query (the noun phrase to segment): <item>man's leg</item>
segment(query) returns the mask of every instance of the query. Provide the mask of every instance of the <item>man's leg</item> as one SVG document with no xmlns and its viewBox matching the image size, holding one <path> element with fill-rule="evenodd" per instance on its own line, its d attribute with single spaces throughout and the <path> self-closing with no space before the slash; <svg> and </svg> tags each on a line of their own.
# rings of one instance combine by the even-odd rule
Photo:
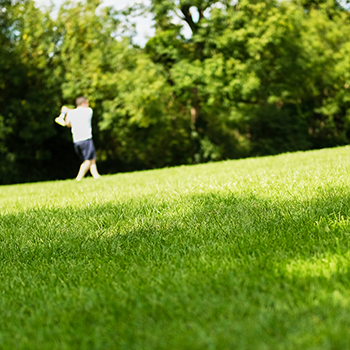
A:
<svg viewBox="0 0 350 350">
<path fill-rule="evenodd" d="M 85 160 L 81 165 L 77 176 L 76 179 L 78 181 L 80 181 L 85 175 L 90 168 L 91 166 L 91 160 Z"/>
<path fill-rule="evenodd" d="M 100 178 L 100 174 L 98 172 L 96 164 L 96 160 L 94 158 L 92 161 L 91 159 L 90 171 L 92 176 L 96 179 Z"/>
</svg>

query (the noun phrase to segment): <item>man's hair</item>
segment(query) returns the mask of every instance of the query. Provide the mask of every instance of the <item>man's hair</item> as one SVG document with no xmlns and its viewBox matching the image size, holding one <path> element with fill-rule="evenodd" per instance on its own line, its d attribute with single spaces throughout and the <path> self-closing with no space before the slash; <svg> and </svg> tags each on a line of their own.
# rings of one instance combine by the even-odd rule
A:
<svg viewBox="0 0 350 350">
<path fill-rule="evenodd" d="M 78 107 L 84 103 L 85 102 L 89 100 L 87 99 L 83 96 L 79 96 L 81 97 L 76 98 L 76 106 Z"/>
</svg>

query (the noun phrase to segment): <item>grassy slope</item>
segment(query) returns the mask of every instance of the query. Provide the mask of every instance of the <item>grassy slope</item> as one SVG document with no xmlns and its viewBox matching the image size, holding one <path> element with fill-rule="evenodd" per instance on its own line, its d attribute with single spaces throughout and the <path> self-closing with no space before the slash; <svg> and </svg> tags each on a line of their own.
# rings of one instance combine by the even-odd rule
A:
<svg viewBox="0 0 350 350">
<path fill-rule="evenodd" d="M 334 149 L 143 172 L 105 176 L 100 180 L 86 179 L 79 184 L 72 180 L 0 187 L 0 349 L 277 349 L 350 349 L 350 193 L 350 147 Z"/>
</svg>

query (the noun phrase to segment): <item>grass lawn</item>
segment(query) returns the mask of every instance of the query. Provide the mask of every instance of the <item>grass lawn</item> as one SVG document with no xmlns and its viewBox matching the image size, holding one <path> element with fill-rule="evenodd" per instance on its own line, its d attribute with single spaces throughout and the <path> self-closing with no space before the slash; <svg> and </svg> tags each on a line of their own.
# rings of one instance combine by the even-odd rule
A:
<svg viewBox="0 0 350 350">
<path fill-rule="evenodd" d="M 52 350 L 79 349 L 192 349 L 350 349 L 350 146 L 317 151 L 140 172 L 104 176 L 98 181 L 88 177 L 79 183 L 73 180 L 5 186 L 0 186 L 0 349 L 47 349 Z"/>
</svg>

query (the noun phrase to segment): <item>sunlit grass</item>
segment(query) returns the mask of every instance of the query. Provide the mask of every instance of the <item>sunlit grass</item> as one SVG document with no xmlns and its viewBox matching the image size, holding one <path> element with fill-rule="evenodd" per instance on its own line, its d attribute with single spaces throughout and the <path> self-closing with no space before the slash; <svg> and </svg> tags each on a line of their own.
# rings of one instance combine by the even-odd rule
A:
<svg viewBox="0 0 350 350">
<path fill-rule="evenodd" d="M 350 147 L 318 151 L 132 173 L 104 176 L 98 181 L 88 178 L 79 183 L 72 180 L 0 187 L 0 349 L 344 349 L 350 347 L 350 195 Z"/>
</svg>

